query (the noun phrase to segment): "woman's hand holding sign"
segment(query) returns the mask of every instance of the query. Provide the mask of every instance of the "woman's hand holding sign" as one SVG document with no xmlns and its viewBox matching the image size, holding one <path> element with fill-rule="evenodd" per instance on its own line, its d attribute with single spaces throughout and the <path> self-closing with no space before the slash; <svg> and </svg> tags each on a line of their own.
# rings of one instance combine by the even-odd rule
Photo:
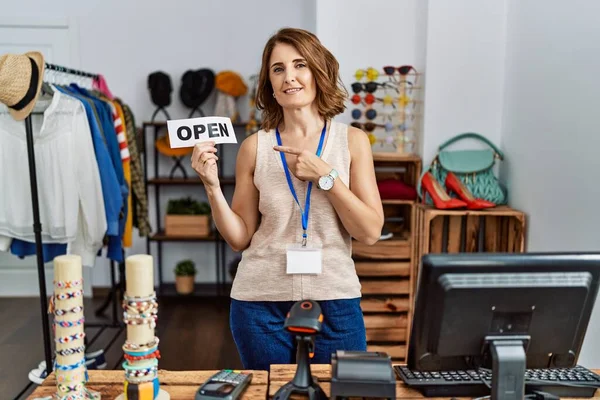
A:
<svg viewBox="0 0 600 400">
<path fill-rule="evenodd" d="M 315 183 L 319 180 L 320 177 L 329 174 L 332 169 L 328 164 L 314 153 L 307 150 L 304 150 L 288 146 L 273 146 L 274 150 L 284 153 L 290 154 L 296 157 L 296 163 L 289 163 L 291 166 L 290 171 L 299 179 L 303 181 L 311 181 Z"/>
<path fill-rule="evenodd" d="M 219 187 L 218 170 L 217 163 L 218 157 L 216 154 L 217 150 L 215 146 L 215 142 L 209 141 L 199 143 L 195 144 L 191 159 L 192 168 L 194 169 L 201 179 L 205 186 L 214 188 Z"/>
</svg>

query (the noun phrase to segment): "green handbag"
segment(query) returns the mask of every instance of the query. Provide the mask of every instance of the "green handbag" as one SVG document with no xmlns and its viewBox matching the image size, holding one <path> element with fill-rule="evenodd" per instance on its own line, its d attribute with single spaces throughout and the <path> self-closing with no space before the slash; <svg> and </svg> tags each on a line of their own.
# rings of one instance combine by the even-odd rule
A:
<svg viewBox="0 0 600 400">
<path fill-rule="evenodd" d="M 439 146 L 438 153 L 432 162 L 428 170 L 424 170 L 423 174 L 429 171 L 445 189 L 445 179 L 448 172 L 453 172 L 467 187 L 472 193 L 474 197 L 490 201 L 498 205 L 506 205 L 508 195 L 507 190 L 494 174 L 493 169 L 496 159 L 503 160 L 504 156 L 502 152 L 486 138 L 476 133 L 462 133 L 448 140 Z M 444 150 L 448 146 L 461 140 L 470 138 L 481 141 L 488 145 L 491 149 L 471 150 L 458 150 L 452 151 Z M 417 192 L 421 194 L 420 179 Z M 427 195 L 428 205 L 433 203 Z"/>
</svg>

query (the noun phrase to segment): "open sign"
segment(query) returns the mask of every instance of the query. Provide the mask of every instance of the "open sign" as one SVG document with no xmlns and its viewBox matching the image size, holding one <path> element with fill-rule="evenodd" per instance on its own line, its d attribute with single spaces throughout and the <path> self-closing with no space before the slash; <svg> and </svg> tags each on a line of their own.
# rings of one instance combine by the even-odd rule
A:
<svg viewBox="0 0 600 400">
<path fill-rule="evenodd" d="M 237 143 L 237 139 L 230 118 L 224 117 L 199 117 L 195 118 L 174 120 L 167 121 L 168 132 L 171 148 L 193 147 L 197 143 L 208 141 L 213 141 L 217 144 L 226 143 Z"/>
</svg>

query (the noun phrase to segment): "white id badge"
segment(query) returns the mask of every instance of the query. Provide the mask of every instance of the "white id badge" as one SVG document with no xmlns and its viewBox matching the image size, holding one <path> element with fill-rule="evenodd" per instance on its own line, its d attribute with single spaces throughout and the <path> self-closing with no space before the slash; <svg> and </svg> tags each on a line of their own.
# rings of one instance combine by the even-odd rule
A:
<svg viewBox="0 0 600 400">
<path fill-rule="evenodd" d="M 322 271 L 322 248 L 314 245 L 308 245 L 304 247 L 300 244 L 289 244 L 287 247 L 287 274 L 320 274 Z"/>
</svg>

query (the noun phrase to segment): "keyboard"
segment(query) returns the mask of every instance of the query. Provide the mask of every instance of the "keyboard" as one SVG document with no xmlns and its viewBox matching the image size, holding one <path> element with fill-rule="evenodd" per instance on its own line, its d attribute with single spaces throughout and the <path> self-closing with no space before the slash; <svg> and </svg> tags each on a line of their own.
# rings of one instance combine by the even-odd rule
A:
<svg viewBox="0 0 600 400">
<path fill-rule="evenodd" d="M 409 387 L 419 390 L 426 397 L 476 397 L 489 395 L 491 390 L 492 373 L 490 369 L 446 371 L 434 371 L 424 372 L 414 371 L 405 366 L 394 366 L 397 375 Z M 538 391 L 549 393 L 561 397 L 593 397 L 596 389 L 600 387 L 600 376 L 582 366 L 576 366 L 571 368 L 543 369 L 527 369 L 525 375 L 526 394 Z"/>
</svg>

